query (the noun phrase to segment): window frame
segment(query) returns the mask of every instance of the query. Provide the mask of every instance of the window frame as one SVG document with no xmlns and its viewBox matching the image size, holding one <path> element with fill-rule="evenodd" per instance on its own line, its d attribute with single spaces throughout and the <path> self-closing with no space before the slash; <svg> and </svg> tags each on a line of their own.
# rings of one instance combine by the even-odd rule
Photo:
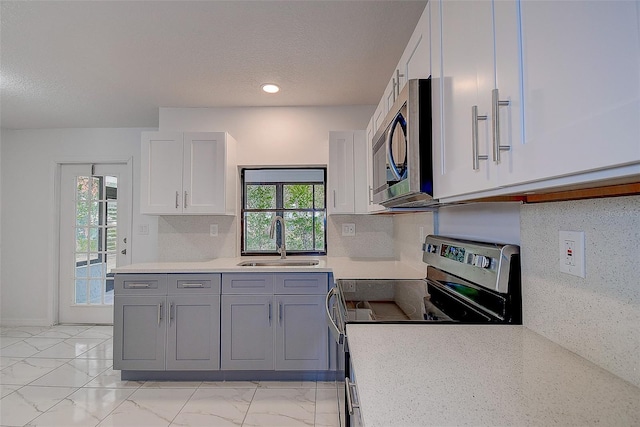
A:
<svg viewBox="0 0 640 427">
<path fill-rule="evenodd" d="M 303 166 L 299 167 L 251 167 L 241 168 L 240 174 L 241 190 L 241 208 L 240 221 L 241 229 L 240 256 L 280 256 L 275 247 L 272 251 L 247 251 L 245 247 L 246 243 L 246 238 L 245 233 L 246 229 L 245 218 L 245 213 L 250 212 L 270 212 L 275 211 L 276 215 L 283 217 L 285 212 L 310 212 L 314 214 L 318 212 L 323 212 L 324 250 L 311 250 L 303 251 L 287 249 L 287 256 L 307 256 L 311 255 L 318 256 L 327 256 L 327 218 L 328 214 L 327 205 L 327 170 L 326 166 Z M 315 181 L 271 181 L 258 183 L 252 182 L 248 184 L 259 184 L 272 185 L 276 186 L 276 207 L 273 209 L 247 209 L 247 196 L 245 176 L 245 171 L 270 170 L 300 170 L 303 169 L 309 169 L 322 170 L 323 174 L 323 182 Z M 323 196 L 323 209 L 315 208 L 286 209 L 283 207 L 284 201 L 283 189 L 284 185 L 321 185 L 324 187 Z M 315 227 L 313 227 L 314 241 L 315 243 Z M 276 240 L 279 240 L 279 231 L 276 235 Z M 277 230 L 278 232 L 281 224 L 277 224 Z"/>
</svg>

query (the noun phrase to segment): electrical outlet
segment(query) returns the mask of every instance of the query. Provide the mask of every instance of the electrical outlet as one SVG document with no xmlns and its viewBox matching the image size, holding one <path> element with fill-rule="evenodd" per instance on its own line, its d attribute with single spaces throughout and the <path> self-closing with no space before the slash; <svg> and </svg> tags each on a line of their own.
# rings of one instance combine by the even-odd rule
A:
<svg viewBox="0 0 640 427">
<path fill-rule="evenodd" d="M 211 237 L 215 237 L 218 236 L 218 224 L 210 224 L 210 235 Z"/>
<path fill-rule="evenodd" d="M 355 236 L 356 234 L 355 228 L 355 224 L 353 223 L 346 223 L 342 224 L 342 236 Z"/>
<path fill-rule="evenodd" d="M 569 274 L 580 277 L 585 278 L 586 274 L 585 257 L 585 236 L 584 232 L 565 231 L 559 231 L 559 267 L 560 271 Z"/>
</svg>

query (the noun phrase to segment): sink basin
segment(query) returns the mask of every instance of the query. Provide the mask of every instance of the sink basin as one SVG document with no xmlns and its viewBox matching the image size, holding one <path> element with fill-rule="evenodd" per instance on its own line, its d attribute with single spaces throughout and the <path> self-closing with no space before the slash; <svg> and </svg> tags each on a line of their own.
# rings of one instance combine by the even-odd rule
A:
<svg viewBox="0 0 640 427">
<path fill-rule="evenodd" d="M 282 267 L 293 266 L 297 267 L 310 266 L 315 266 L 319 264 L 319 260 L 299 260 L 281 259 L 276 260 L 260 260 L 244 261 L 237 264 L 239 266 L 256 267 L 269 266 Z"/>
</svg>

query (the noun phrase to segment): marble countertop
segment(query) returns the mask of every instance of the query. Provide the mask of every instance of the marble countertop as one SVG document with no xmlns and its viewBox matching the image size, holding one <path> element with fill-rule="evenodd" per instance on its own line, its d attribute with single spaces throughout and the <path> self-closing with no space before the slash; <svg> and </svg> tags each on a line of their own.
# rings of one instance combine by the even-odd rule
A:
<svg viewBox="0 0 640 427">
<path fill-rule="evenodd" d="M 347 333 L 361 409 L 361 417 L 366 427 L 384 426 L 503 425 L 640 425 L 640 389 L 523 326 L 491 325 L 413 325 L 347 324 Z"/>
<path fill-rule="evenodd" d="M 278 271 L 295 272 L 332 272 L 335 279 L 421 279 L 426 277 L 426 263 L 421 271 L 401 261 L 392 259 L 333 257 L 295 257 L 287 258 L 296 260 L 315 259 L 319 260 L 319 264 L 315 266 L 295 266 L 277 267 L 273 266 L 261 267 L 240 267 L 237 263 L 250 260 L 275 260 L 275 257 L 247 257 L 221 258 L 199 262 L 162 262 L 134 264 L 115 269 L 114 273 L 201 273 L 214 272 L 218 273 L 241 272 L 274 272 Z"/>
</svg>

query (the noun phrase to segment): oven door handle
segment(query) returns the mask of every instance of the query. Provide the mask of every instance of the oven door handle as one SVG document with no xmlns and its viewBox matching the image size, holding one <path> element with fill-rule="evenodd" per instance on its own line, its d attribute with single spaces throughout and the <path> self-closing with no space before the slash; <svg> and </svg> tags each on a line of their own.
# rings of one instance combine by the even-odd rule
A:
<svg viewBox="0 0 640 427">
<path fill-rule="evenodd" d="M 336 287 L 330 289 L 326 296 L 325 310 L 326 310 L 327 323 L 332 334 L 335 340 L 339 344 L 343 344 L 344 338 L 344 332 L 340 331 L 333 318 L 331 314 L 330 307 L 330 300 L 336 293 Z"/>
</svg>

